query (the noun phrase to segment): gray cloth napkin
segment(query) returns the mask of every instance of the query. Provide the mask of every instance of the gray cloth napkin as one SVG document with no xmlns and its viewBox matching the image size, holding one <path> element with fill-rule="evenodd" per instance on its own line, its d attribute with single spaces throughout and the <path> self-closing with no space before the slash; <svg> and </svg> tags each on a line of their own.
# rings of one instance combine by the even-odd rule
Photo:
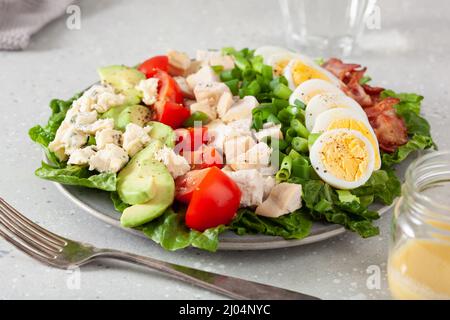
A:
<svg viewBox="0 0 450 320">
<path fill-rule="evenodd" d="M 65 13 L 67 6 L 74 0 L 0 0 L 0 50 L 20 50 L 26 48 L 30 42 L 30 37 L 48 23 Z"/>
</svg>

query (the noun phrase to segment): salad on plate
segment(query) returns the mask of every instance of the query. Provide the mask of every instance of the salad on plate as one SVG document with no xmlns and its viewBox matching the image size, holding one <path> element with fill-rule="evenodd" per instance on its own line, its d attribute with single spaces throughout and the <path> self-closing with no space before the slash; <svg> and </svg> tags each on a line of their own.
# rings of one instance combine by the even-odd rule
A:
<svg viewBox="0 0 450 320">
<path fill-rule="evenodd" d="M 278 47 L 264 46 L 255 50 L 227 48 L 215 51 L 199 49 L 194 60 L 183 52 L 169 50 L 166 55 L 154 56 L 134 67 L 116 65 L 98 68 L 100 81 L 68 100 L 53 99 L 50 104 L 52 113 L 46 126 L 37 125 L 29 130 L 30 138 L 44 147 L 46 159 L 36 171 L 38 177 L 64 184 L 103 190 L 109 193 L 123 227 L 136 228 L 170 251 L 190 246 L 213 251 L 217 249 L 220 233 L 229 230 L 239 235 L 261 234 L 299 240 L 308 236 L 314 221 L 341 225 L 365 238 L 377 235 L 380 231 L 373 223 L 380 215 L 370 207 L 375 201 L 389 206 L 400 193 L 400 182 L 393 168 L 412 152 L 434 147 L 429 124 L 420 114 L 422 96 L 411 93 L 399 93 L 370 85 L 371 78 L 366 75 L 366 68 L 334 58 L 313 60 L 307 56 Z"/>
</svg>

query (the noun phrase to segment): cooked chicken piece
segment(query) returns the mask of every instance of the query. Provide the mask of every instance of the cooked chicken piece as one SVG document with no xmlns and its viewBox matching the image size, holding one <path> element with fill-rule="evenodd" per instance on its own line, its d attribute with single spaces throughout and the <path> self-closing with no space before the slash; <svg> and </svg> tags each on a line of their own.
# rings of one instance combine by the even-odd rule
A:
<svg viewBox="0 0 450 320">
<path fill-rule="evenodd" d="M 254 132 L 255 137 L 258 141 L 262 141 L 264 137 L 270 137 L 275 138 L 282 139 L 283 137 L 281 130 L 281 124 L 277 125 L 274 124 L 270 122 L 271 123 L 265 123 L 260 131 Z"/>
<path fill-rule="evenodd" d="M 186 53 L 173 50 L 169 50 L 167 53 L 168 58 L 169 62 L 169 73 L 173 76 L 186 76 L 191 64 L 191 60 L 187 54 Z"/>
<path fill-rule="evenodd" d="M 197 111 L 200 111 L 206 114 L 210 120 L 213 120 L 217 118 L 217 113 L 214 107 L 210 106 L 210 105 L 207 100 L 203 100 L 192 104 L 190 106 L 191 113 L 193 113 Z"/>
<path fill-rule="evenodd" d="M 217 103 L 217 112 L 219 117 L 222 118 L 231 107 L 232 106 L 234 102 L 232 94 L 230 91 L 226 91 L 228 92 L 224 92 L 220 97 Z"/>
<path fill-rule="evenodd" d="M 262 175 L 257 170 L 253 169 L 249 170 L 231 171 L 227 170 L 223 170 L 238 186 L 241 191 L 241 195 L 240 206 L 243 207 L 256 206 L 261 205 L 263 200 L 264 190 L 264 179 Z"/>
<path fill-rule="evenodd" d="M 251 147 L 243 154 L 239 154 L 234 160 L 235 160 L 231 165 L 234 170 L 253 169 L 257 169 L 268 166 L 270 162 L 271 152 L 272 154 L 272 150 L 265 142 L 261 142 L 256 144 Z"/>
<path fill-rule="evenodd" d="M 219 79 L 220 80 L 218 76 L 212 68 L 208 66 L 204 66 L 201 68 L 196 73 L 189 75 L 186 79 L 186 80 L 190 88 L 193 90 L 199 82 L 206 83 L 219 82 Z"/>
<path fill-rule="evenodd" d="M 208 137 L 208 145 L 212 146 L 217 150 L 220 152 L 223 152 L 225 139 L 230 136 L 231 132 L 231 128 L 223 123 L 220 119 L 217 119 L 205 125 L 208 129 L 207 133 Z"/>
<path fill-rule="evenodd" d="M 214 51 L 198 50 L 196 56 L 196 60 L 201 62 L 203 66 L 204 65 L 215 66 L 219 65 L 224 67 L 224 70 L 230 70 L 234 68 L 234 61 L 233 57 L 228 55 L 224 55 L 219 51 Z"/>
<path fill-rule="evenodd" d="M 223 121 L 227 123 L 233 121 L 246 118 L 251 118 L 253 109 L 258 106 L 258 102 L 254 96 L 246 96 L 234 104 L 226 113 L 222 118 Z"/>
<path fill-rule="evenodd" d="M 256 208 L 256 214 L 263 216 L 275 218 L 294 211 L 300 208 L 302 204 L 301 200 L 302 192 L 302 187 L 300 184 L 286 183 L 281 183 L 273 187 L 267 199 L 261 204 Z"/>
<path fill-rule="evenodd" d="M 249 136 L 234 136 L 236 137 L 226 138 L 224 145 L 224 154 L 226 158 L 226 163 L 232 165 L 243 161 L 238 159 L 243 156 L 245 157 L 246 152 L 255 145 L 253 138 Z"/>
<path fill-rule="evenodd" d="M 175 76 L 174 79 L 177 83 L 182 93 L 185 98 L 194 99 L 194 94 L 192 90 L 189 86 L 185 78 L 181 76 Z"/>
<path fill-rule="evenodd" d="M 219 82 L 215 82 L 209 83 L 199 82 L 194 89 L 194 94 L 197 101 L 200 102 L 207 101 L 208 104 L 216 110 L 217 105 L 220 98 L 224 93 L 230 93 L 230 89 L 226 84 Z"/>
<path fill-rule="evenodd" d="M 268 176 L 264 178 L 264 195 L 263 199 L 265 200 L 270 194 L 270 193 L 275 186 L 276 185 L 276 181 L 274 177 L 275 176 Z M 262 171 L 260 170 L 259 170 L 260 172 Z M 263 175 L 264 177 L 264 174 Z"/>
</svg>

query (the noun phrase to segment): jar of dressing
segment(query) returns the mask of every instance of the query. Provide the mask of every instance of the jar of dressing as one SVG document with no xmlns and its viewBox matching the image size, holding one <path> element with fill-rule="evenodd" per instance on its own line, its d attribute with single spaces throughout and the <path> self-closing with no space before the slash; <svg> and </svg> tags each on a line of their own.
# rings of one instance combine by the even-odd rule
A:
<svg viewBox="0 0 450 320">
<path fill-rule="evenodd" d="M 396 299 L 450 299 L 450 151 L 445 152 L 432 152 L 416 160 L 407 170 L 405 183 L 402 188 L 402 196 L 397 202 L 392 223 L 390 249 L 388 263 L 388 279 L 392 296 Z"/>
</svg>

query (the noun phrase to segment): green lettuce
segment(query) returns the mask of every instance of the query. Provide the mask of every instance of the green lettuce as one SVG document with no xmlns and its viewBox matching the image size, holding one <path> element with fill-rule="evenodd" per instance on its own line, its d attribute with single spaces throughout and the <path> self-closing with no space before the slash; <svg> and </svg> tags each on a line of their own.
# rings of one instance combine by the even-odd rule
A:
<svg viewBox="0 0 450 320">
<path fill-rule="evenodd" d="M 391 90 L 386 90 L 381 93 L 381 98 L 392 97 L 397 98 L 401 101 L 394 107 L 398 115 L 404 119 L 407 128 L 407 132 L 410 138 L 406 144 L 401 146 L 393 153 L 382 153 L 382 160 L 383 166 L 391 166 L 399 163 L 406 159 L 408 155 L 415 151 L 428 149 L 435 146 L 430 131 L 430 126 L 427 120 L 420 116 L 422 98 L 424 97 L 413 93 L 396 93 Z"/>
<path fill-rule="evenodd" d="M 35 142 L 41 145 L 44 149 L 48 159 L 50 160 L 52 164 L 59 167 L 64 166 L 57 157 L 53 153 L 48 150 L 49 143 L 53 141 L 55 137 L 57 131 L 65 117 L 67 112 L 70 108 L 73 102 L 81 96 L 80 92 L 68 100 L 54 99 L 50 103 L 50 107 L 52 112 L 46 125 L 45 126 L 37 125 L 31 128 L 28 133 L 30 138 Z"/>
<path fill-rule="evenodd" d="M 122 200 L 119 195 L 116 191 L 114 191 L 110 193 L 110 196 L 111 200 L 113 203 L 115 210 L 121 213 L 128 207 L 130 206 L 130 205 L 122 201 Z"/>
<path fill-rule="evenodd" d="M 300 239 L 306 237 L 310 233 L 312 222 L 308 215 L 299 211 L 295 212 L 275 218 L 269 218 L 256 215 L 251 209 L 240 209 L 237 215 L 230 225 L 229 228 L 239 235 L 250 234 L 263 234 L 273 236 L 280 236 L 286 239 Z"/>
<path fill-rule="evenodd" d="M 140 228 L 144 233 L 148 237 L 160 245 L 167 250 L 173 251 L 191 246 L 213 252 L 216 251 L 219 243 L 219 234 L 227 228 L 222 225 L 217 227 L 208 229 L 202 232 L 190 229 L 185 225 L 183 213 L 176 213 L 170 208 L 165 211 L 163 215 Z"/>
<path fill-rule="evenodd" d="M 351 193 L 359 197 L 370 196 L 380 201 L 384 204 L 388 205 L 392 204 L 396 197 L 400 196 L 401 192 L 401 183 L 395 174 L 394 170 L 389 168 L 384 168 L 384 169 L 375 171 L 371 176 L 367 182 L 363 185 L 355 189 L 351 190 Z"/>
<path fill-rule="evenodd" d="M 80 186 L 108 191 L 116 191 L 116 185 L 117 177 L 115 173 L 106 173 L 92 174 L 92 171 L 89 171 L 87 167 L 74 165 L 66 166 L 62 168 L 52 166 L 42 161 L 42 166 L 35 171 L 36 176 L 40 177 L 40 178 L 57 182 L 62 184 Z"/>
</svg>

